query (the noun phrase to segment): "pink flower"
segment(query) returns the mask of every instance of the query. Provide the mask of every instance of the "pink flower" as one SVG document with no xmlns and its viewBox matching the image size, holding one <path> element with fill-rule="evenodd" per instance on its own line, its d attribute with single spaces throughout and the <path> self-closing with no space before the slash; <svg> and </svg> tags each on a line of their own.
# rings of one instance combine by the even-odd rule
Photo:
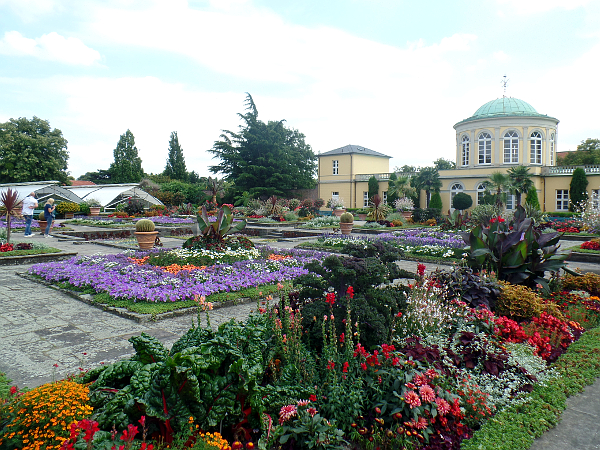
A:
<svg viewBox="0 0 600 450">
<path fill-rule="evenodd" d="M 438 396 L 435 400 L 438 412 L 441 416 L 443 416 L 450 412 L 451 407 L 450 406 L 450 405 L 446 400 L 439 397 Z"/>
<path fill-rule="evenodd" d="M 417 386 L 422 386 L 428 384 L 428 380 L 426 376 L 423 374 L 416 374 L 413 379 L 414 384 Z"/>
<path fill-rule="evenodd" d="M 317 414 L 317 410 L 313 407 L 309 407 L 307 410 L 307 411 L 311 417 L 313 417 Z"/>
<path fill-rule="evenodd" d="M 417 394 L 413 391 L 409 391 L 405 394 L 404 399 L 405 397 L 405 402 L 409 405 L 411 409 L 415 407 L 421 406 L 421 402 Z"/>
<path fill-rule="evenodd" d="M 309 404 L 310 402 L 310 400 L 300 400 L 297 402 L 297 406 L 305 406 Z"/>
<path fill-rule="evenodd" d="M 437 371 L 433 369 L 427 369 L 425 373 L 425 375 L 430 379 L 428 380 L 433 380 L 438 377 L 439 377 L 439 375 Z"/>
<path fill-rule="evenodd" d="M 431 387 L 427 385 L 424 385 L 420 387 L 419 392 L 420 395 L 424 402 L 432 402 L 435 398 L 435 393 Z"/>
<path fill-rule="evenodd" d="M 281 408 L 279 415 L 279 423 L 280 425 L 289 420 L 293 417 L 297 415 L 297 412 L 296 405 L 286 405 Z"/>
</svg>

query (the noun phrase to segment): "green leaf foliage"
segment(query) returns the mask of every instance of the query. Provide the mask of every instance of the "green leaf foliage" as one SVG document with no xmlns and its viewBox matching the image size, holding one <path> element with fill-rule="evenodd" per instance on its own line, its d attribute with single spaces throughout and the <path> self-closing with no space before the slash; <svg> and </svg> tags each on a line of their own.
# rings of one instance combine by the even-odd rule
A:
<svg viewBox="0 0 600 450">
<path fill-rule="evenodd" d="M 220 160 L 220 164 L 210 167 L 211 172 L 224 174 L 226 180 L 234 183 L 237 195 L 247 190 L 252 197 L 287 196 L 293 189 L 309 189 L 314 187 L 314 178 L 316 170 L 316 157 L 309 145 L 305 143 L 305 136 L 298 131 L 284 126 L 284 120 L 264 122 L 258 119 L 258 112 L 251 95 L 246 94 L 247 113 L 238 115 L 244 122 L 237 133 L 225 129 L 220 140 L 215 142 L 210 152 Z"/>
<path fill-rule="evenodd" d="M 129 129 L 121 135 L 117 147 L 113 150 L 114 157 L 114 161 L 110 166 L 109 170 L 111 177 L 112 183 L 136 183 L 140 181 L 144 174 L 142 167 L 142 161 L 138 154 L 138 150 L 135 144 L 135 137 Z"/>
<path fill-rule="evenodd" d="M 588 195 L 587 190 L 588 182 L 586 174 L 584 169 L 578 166 L 573 172 L 572 178 L 570 183 L 569 198 L 570 196 L 569 211 L 575 211 L 579 207 L 583 207 L 588 199 Z"/>
<path fill-rule="evenodd" d="M 185 160 L 182 149 L 179 143 L 177 132 L 173 131 L 170 136 L 169 146 L 169 150 L 165 168 L 163 175 L 167 176 L 173 179 L 185 181 L 189 180 L 186 168 Z"/>
<path fill-rule="evenodd" d="M 34 116 L 30 121 L 26 118 L 11 119 L 7 122 L 0 124 L 0 183 L 11 183 L 56 180 L 66 183 L 68 175 L 67 168 L 67 163 L 69 156 L 67 149 L 67 141 L 63 136 L 60 129 L 51 129 L 49 122 Z"/>
<path fill-rule="evenodd" d="M 569 254 L 558 254 L 560 235 L 556 233 L 542 233 L 534 228 L 532 219 L 526 217 L 526 212 L 522 206 L 518 206 L 511 222 L 507 224 L 502 218 L 492 218 L 489 223 L 485 223 L 477 226 L 467 233 L 462 234 L 464 241 L 469 247 L 469 256 L 468 263 L 473 269 L 489 268 L 496 272 L 499 280 L 507 281 L 513 284 L 523 284 L 529 287 L 534 287 L 538 283 L 547 287 L 547 281 L 544 277 L 545 271 L 554 272 L 565 267 L 564 261 Z"/>
</svg>

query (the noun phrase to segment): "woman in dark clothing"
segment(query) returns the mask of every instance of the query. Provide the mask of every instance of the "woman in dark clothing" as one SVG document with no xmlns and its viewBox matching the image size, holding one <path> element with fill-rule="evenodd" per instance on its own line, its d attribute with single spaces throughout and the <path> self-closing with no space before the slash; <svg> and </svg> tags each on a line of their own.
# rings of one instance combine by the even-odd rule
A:
<svg viewBox="0 0 600 450">
<path fill-rule="evenodd" d="M 51 228 L 54 217 L 54 213 L 55 207 L 53 198 L 49 198 L 46 203 L 44 207 L 44 217 L 47 222 L 45 233 L 45 238 L 52 238 L 49 233 Z"/>
</svg>

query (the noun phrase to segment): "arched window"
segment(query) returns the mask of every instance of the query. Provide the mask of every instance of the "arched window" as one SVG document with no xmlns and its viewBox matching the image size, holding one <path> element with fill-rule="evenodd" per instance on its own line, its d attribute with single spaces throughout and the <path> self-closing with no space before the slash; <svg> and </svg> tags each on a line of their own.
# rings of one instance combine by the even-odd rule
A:
<svg viewBox="0 0 600 450">
<path fill-rule="evenodd" d="M 468 166 L 469 164 L 469 159 L 470 141 L 468 136 L 464 135 L 462 138 L 462 145 L 461 160 L 462 166 Z"/>
<path fill-rule="evenodd" d="M 553 132 L 550 137 L 550 165 L 553 166 L 554 166 L 555 162 L 555 135 Z"/>
<path fill-rule="evenodd" d="M 464 188 L 462 184 L 458 182 L 457 182 L 453 184 L 452 184 L 450 189 L 451 193 L 450 200 L 450 207 L 452 207 L 452 205 L 453 199 L 456 194 L 460 192 L 463 192 Z"/>
<path fill-rule="evenodd" d="M 491 135 L 486 132 L 479 134 L 478 141 L 478 145 L 479 149 L 478 154 L 478 164 L 491 164 Z"/>
<path fill-rule="evenodd" d="M 477 205 L 485 204 L 484 203 L 485 194 L 487 190 L 486 184 L 487 183 L 483 182 L 479 184 L 478 184 L 476 188 L 477 192 Z"/>
<path fill-rule="evenodd" d="M 530 164 L 542 164 L 542 137 L 540 132 L 536 131 L 531 134 L 530 139 Z"/>
<path fill-rule="evenodd" d="M 514 163 L 518 163 L 519 147 L 519 143 L 518 134 L 514 131 L 508 131 L 504 136 L 504 163 L 508 163 L 510 164 Z"/>
</svg>

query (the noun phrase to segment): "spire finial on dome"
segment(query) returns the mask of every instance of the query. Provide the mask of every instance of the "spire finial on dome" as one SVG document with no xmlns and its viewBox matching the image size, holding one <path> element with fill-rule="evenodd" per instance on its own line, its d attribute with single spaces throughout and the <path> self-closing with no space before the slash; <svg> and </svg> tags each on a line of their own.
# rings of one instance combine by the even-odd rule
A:
<svg viewBox="0 0 600 450">
<path fill-rule="evenodd" d="M 501 83 L 503 87 L 503 98 L 507 97 L 506 96 L 506 91 L 507 85 L 509 80 L 507 78 L 506 73 L 503 77 L 503 79 L 501 82 Z"/>
</svg>

